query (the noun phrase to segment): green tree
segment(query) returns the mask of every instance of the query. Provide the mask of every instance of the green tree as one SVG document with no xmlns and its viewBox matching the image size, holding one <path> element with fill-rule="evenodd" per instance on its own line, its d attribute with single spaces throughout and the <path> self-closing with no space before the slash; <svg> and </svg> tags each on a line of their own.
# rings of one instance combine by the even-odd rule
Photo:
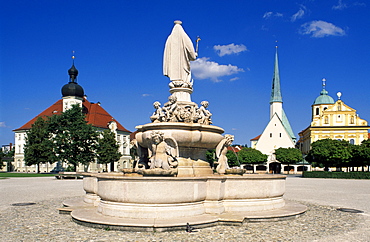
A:
<svg viewBox="0 0 370 242">
<path fill-rule="evenodd" d="M 362 145 L 351 145 L 351 150 L 352 158 L 349 163 L 349 166 L 356 167 L 362 166 L 361 167 L 368 165 L 366 166 L 369 166 L 370 164 L 370 140 L 363 140 L 361 144 Z"/>
<path fill-rule="evenodd" d="M 49 131 L 48 126 L 48 121 L 41 117 L 39 117 L 27 132 L 26 141 L 24 149 L 24 156 L 25 162 L 27 166 L 37 165 L 37 173 L 40 173 L 40 164 L 53 163 L 57 160 L 56 156 L 53 152 L 53 143 L 52 138 L 51 140 L 52 135 Z"/>
<path fill-rule="evenodd" d="M 7 155 L 5 153 L 1 148 L 0 151 L 0 168 L 1 170 L 4 165 L 3 162 L 4 162 L 3 158 Z"/>
<path fill-rule="evenodd" d="M 117 143 L 115 138 L 115 134 L 109 130 L 105 130 L 102 132 L 102 136 L 103 137 L 99 138 L 96 150 L 97 157 L 98 159 L 98 163 L 103 164 L 105 164 L 106 170 L 107 171 L 108 171 L 107 167 L 109 163 L 113 164 L 115 162 L 119 160 L 122 155 L 118 150 L 119 149 L 119 145 Z"/>
<path fill-rule="evenodd" d="M 277 159 L 280 163 L 289 165 L 290 164 L 294 164 L 299 162 L 302 161 L 302 155 L 301 151 L 295 148 L 283 148 L 281 147 L 276 150 L 275 149 L 275 153 L 276 161 Z M 288 170 L 288 175 L 289 173 L 289 168 Z"/>
<path fill-rule="evenodd" d="M 228 163 L 230 167 L 236 166 L 240 166 L 240 161 L 239 163 L 238 155 L 237 153 L 230 150 L 228 150 L 226 154 L 226 156 L 228 159 Z"/>
<path fill-rule="evenodd" d="M 313 163 L 313 165 L 324 167 L 324 171 L 328 171 L 331 166 L 341 167 L 346 166 L 352 157 L 350 150 L 350 146 L 349 142 L 342 140 L 323 139 L 313 142 L 311 145 L 311 149 L 306 157 L 306 160 Z"/>
<path fill-rule="evenodd" d="M 228 159 L 228 163 L 230 167 L 234 166 L 238 166 L 240 165 L 238 159 L 237 154 L 232 151 L 228 150 L 226 154 L 226 156 Z M 215 149 L 210 149 L 212 150 L 207 150 L 206 155 L 206 161 L 210 163 L 211 167 L 213 167 L 215 162 L 217 162 L 216 154 L 215 153 Z"/>
<path fill-rule="evenodd" d="M 215 166 L 214 165 L 214 162 L 218 161 L 217 160 L 215 152 L 215 149 L 210 149 L 212 150 L 207 150 L 205 156 L 206 154 L 206 158 L 207 162 L 209 162 L 211 167 Z"/>
<path fill-rule="evenodd" d="M 54 133 L 55 151 L 61 161 L 66 162 L 73 166 L 74 171 L 76 171 L 79 164 L 85 165 L 85 170 L 87 170 L 88 164 L 94 160 L 95 156 L 97 137 L 97 132 L 95 128 L 85 120 L 85 115 L 82 111 L 82 108 L 78 105 L 72 105 L 72 107 L 64 112 L 60 115 L 53 115 L 50 119 L 50 129 Z"/>
<path fill-rule="evenodd" d="M 364 165 L 367 165 L 369 169 L 370 167 L 370 139 L 366 139 L 368 140 L 363 140 L 361 144 L 362 156 L 363 161 Z M 367 170 L 370 171 L 370 169 Z"/>
<path fill-rule="evenodd" d="M 262 153 L 258 150 L 251 148 L 244 147 L 238 152 L 239 160 L 242 164 L 259 164 L 264 163 L 268 160 L 267 159 L 268 156 Z"/>
</svg>

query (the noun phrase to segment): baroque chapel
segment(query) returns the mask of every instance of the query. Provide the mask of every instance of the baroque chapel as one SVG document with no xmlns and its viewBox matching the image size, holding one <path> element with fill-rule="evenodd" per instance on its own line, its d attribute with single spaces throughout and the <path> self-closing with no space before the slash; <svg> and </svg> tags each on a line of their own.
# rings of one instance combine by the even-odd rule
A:
<svg viewBox="0 0 370 242">
<path fill-rule="evenodd" d="M 337 92 L 337 102 L 329 95 L 326 89 L 325 79 L 323 79 L 322 90 L 319 95 L 315 100 L 312 106 L 312 115 L 311 124 L 305 129 L 299 132 L 299 137 L 298 146 L 304 155 L 308 154 L 312 143 L 318 140 L 330 138 L 328 139 L 346 140 L 352 144 L 360 145 L 363 140 L 368 139 L 369 134 L 368 131 L 369 129 L 368 122 L 360 117 L 356 110 L 344 103 L 342 99 L 341 100 L 342 93 Z"/>
</svg>

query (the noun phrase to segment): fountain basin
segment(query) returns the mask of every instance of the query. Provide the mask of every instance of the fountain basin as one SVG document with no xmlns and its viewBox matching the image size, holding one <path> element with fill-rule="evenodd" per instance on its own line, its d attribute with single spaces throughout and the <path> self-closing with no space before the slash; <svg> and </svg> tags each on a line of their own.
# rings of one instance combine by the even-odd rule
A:
<svg viewBox="0 0 370 242">
<path fill-rule="evenodd" d="M 222 176 L 216 175 L 201 177 L 136 177 L 120 175 L 99 174 L 92 177 L 88 177 L 84 178 L 84 188 L 88 188 L 87 193 L 91 194 L 92 190 L 89 188 L 97 186 L 96 195 L 99 198 L 95 204 L 97 212 L 104 216 L 108 216 L 133 219 L 169 219 L 173 218 L 197 216 L 208 214 L 221 214 L 229 212 L 258 211 L 263 211 L 276 209 L 284 207 L 285 203 L 283 197 L 285 190 L 285 176 L 281 175 L 273 175 L 247 174 L 243 176 Z"/>
</svg>

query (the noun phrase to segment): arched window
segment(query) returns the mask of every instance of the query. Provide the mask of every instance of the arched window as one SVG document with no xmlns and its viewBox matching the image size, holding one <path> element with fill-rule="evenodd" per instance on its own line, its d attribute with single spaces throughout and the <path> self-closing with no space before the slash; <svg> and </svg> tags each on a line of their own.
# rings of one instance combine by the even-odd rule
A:
<svg viewBox="0 0 370 242">
<path fill-rule="evenodd" d="M 328 118 L 328 116 L 325 116 L 324 119 L 324 123 L 327 124 L 329 123 Z"/>
<path fill-rule="evenodd" d="M 342 105 L 338 104 L 337 109 L 339 111 L 341 111 L 341 106 Z"/>
<path fill-rule="evenodd" d="M 350 139 L 349 142 L 349 143 L 354 145 L 355 144 L 355 140 L 354 139 Z"/>
<path fill-rule="evenodd" d="M 355 117 L 351 116 L 350 123 L 353 124 L 354 124 L 354 118 Z"/>
<path fill-rule="evenodd" d="M 319 108 L 316 108 L 316 114 L 314 115 L 319 115 Z"/>
</svg>

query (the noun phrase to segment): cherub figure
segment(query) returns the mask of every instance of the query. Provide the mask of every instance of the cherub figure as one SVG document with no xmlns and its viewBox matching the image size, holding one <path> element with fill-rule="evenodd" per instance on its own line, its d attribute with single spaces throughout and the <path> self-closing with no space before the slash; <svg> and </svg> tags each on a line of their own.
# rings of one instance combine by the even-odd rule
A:
<svg viewBox="0 0 370 242">
<path fill-rule="evenodd" d="M 169 100 L 168 102 L 164 104 L 164 108 L 163 108 L 165 112 L 166 116 L 166 121 L 169 122 L 176 122 L 178 121 L 177 116 L 178 113 L 177 108 L 178 110 L 177 100 L 176 96 L 172 95 L 170 95 L 168 99 Z"/>
<path fill-rule="evenodd" d="M 203 101 L 201 102 L 201 106 L 202 107 L 198 108 L 197 113 L 199 120 L 198 118 L 198 123 L 201 124 L 209 125 L 212 124 L 211 117 L 212 116 L 211 112 L 207 110 L 207 108 L 209 105 L 208 101 Z"/>
<path fill-rule="evenodd" d="M 227 151 L 227 147 L 231 145 L 234 139 L 234 136 L 232 135 L 225 135 L 223 140 L 220 141 L 216 148 L 216 156 L 218 159 L 218 166 L 216 167 L 216 171 L 220 174 L 224 174 L 227 168 L 228 169 L 229 169 L 228 160 L 226 155 Z"/>
<path fill-rule="evenodd" d="M 164 138 L 164 133 L 159 131 L 152 131 L 150 139 L 151 143 L 149 147 L 150 152 L 150 156 L 149 160 L 151 164 L 150 165 L 150 169 L 160 168 L 168 170 L 172 167 L 176 167 L 177 165 L 178 148 L 177 142 L 172 138 Z"/>
<path fill-rule="evenodd" d="M 153 103 L 154 108 L 156 109 L 155 111 L 150 118 L 152 122 L 161 122 L 165 121 L 165 113 L 164 113 L 162 108 L 160 107 L 161 105 L 161 103 L 157 101 Z"/>
</svg>

